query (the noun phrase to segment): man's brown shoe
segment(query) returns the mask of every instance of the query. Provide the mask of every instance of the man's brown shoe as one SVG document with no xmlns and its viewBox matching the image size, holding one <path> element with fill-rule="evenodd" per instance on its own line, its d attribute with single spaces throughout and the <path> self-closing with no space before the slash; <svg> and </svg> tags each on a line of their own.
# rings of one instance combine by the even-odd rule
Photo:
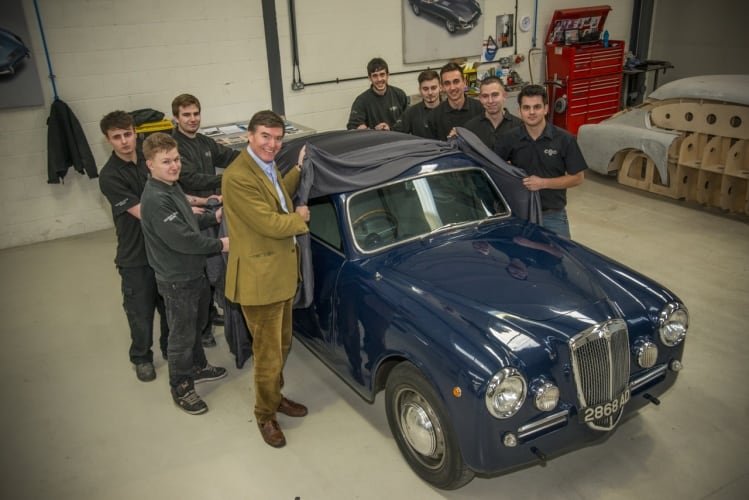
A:
<svg viewBox="0 0 749 500">
<path fill-rule="evenodd" d="M 281 402 L 279 406 L 277 411 L 291 417 L 301 417 L 306 416 L 308 412 L 307 407 L 303 405 L 290 400 L 282 396 Z"/>
<path fill-rule="evenodd" d="M 285 437 L 276 420 L 270 420 L 263 423 L 258 422 L 258 427 L 265 442 L 273 447 L 279 448 L 285 446 L 286 442 Z"/>
</svg>

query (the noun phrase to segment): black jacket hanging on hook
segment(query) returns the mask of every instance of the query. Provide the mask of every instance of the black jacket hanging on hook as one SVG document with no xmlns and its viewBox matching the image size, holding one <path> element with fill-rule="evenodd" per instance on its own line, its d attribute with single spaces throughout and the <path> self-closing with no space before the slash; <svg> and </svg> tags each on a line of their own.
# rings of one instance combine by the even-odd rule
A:
<svg viewBox="0 0 749 500">
<path fill-rule="evenodd" d="M 85 134 L 77 118 L 67 104 L 61 100 L 57 99 L 51 105 L 50 114 L 47 121 L 48 129 L 48 183 L 59 184 L 66 174 L 71 165 L 81 174 L 86 173 L 90 179 L 98 177 L 97 167 Z"/>
</svg>

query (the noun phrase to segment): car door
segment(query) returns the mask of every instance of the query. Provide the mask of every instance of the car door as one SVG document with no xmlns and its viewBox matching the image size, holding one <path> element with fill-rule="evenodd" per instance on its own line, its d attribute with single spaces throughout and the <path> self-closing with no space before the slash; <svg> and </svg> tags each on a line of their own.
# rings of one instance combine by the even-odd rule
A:
<svg viewBox="0 0 749 500">
<path fill-rule="evenodd" d="M 328 198 L 311 200 L 309 204 L 312 259 L 314 272 L 314 299 L 311 307 L 295 312 L 295 328 L 306 344 L 316 352 L 323 361 L 360 393 L 364 395 L 371 383 L 372 362 L 382 350 L 383 319 L 388 317 L 387 308 L 381 305 L 373 286 L 371 273 L 362 268 L 360 261 L 347 261 L 339 221 L 344 219 L 339 216 L 337 206 Z"/>
<path fill-rule="evenodd" d="M 294 326 L 296 334 L 327 363 L 331 364 L 332 356 L 330 345 L 335 314 L 336 284 L 341 267 L 345 261 L 335 205 L 329 197 L 309 201 L 310 217 L 309 224 L 314 286 L 314 296 L 312 305 L 308 308 L 296 310 L 294 314 Z"/>
</svg>

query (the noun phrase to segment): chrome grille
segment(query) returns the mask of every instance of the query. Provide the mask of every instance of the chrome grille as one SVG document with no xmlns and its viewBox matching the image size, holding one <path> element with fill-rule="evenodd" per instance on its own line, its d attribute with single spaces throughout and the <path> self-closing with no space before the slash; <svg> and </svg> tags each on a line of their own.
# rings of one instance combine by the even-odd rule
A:
<svg viewBox="0 0 749 500">
<path fill-rule="evenodd" d="M 628 334 L 625 322 L 620 319 L 614 319 L 587 329 L 570 340 L 571 357 L 580 408 L 585 408 L 608 402 L 622 393 L 628 385 L 630 370 L 630 354 Z M 587 423 L 590 427 L 599 430 L 611 430 L 618 422 L 622 413 L 621 407 L 614 414 Z"/>
</svg>

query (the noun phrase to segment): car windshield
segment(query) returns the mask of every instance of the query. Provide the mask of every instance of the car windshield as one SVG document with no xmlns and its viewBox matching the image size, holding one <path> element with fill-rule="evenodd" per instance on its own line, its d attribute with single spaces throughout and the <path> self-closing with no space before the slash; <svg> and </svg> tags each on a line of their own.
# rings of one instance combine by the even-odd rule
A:
<svg viewBox="0 0 749 500">
<path fill-rule="evenodd" d="M 483 170 L 476 168 L 464 168 L 459 170 L 439 171 L 417 177 L 402 179 L 355 194 L 349 199 L 348 206 L 349 223 L 357 246 L 364 252 L 371 252 L 396 243 L 424 236 L 447 227 L 475 223 L 494 216 L 509 215 L 509 210 L 501 195 Z"/>
</svg>

